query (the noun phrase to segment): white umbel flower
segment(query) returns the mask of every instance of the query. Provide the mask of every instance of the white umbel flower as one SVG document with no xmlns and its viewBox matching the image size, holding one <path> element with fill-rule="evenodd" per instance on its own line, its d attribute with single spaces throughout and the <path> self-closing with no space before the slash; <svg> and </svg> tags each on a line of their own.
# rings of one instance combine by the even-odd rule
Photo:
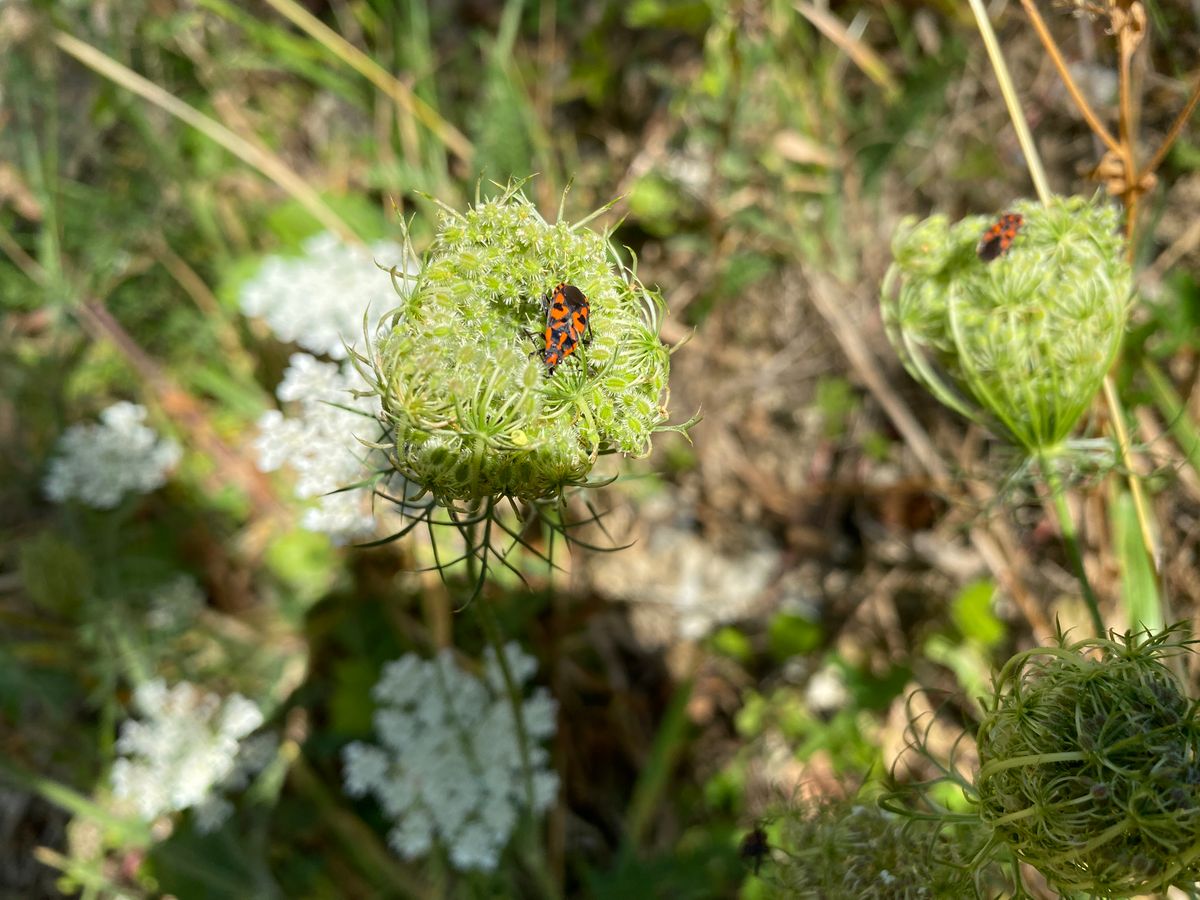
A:
<svg viewBox="0 0 1200 900">
<path fill-rule="evenodd" d="M 291 404 L 296 414 L 288 415 L 274 409 L 267 412 L 259 419 L 259 434 L 254 443 L 261 471 L 272 471 L 286 465 L 297 475 L 294 490 L 298 498 L 315 500 L 300 519 L 303 528 L 328 534 L 338 541 L 352 540 L 369 533 L 373 527 L 369 490 L 341 490 L 360 481 L 368 474 L 371 454 L 358 438 L 378 440 L 377 398 L 355 396 L 353 392 L 366 387 L 354 366 L 321 361 L 305 353 L 294 354 L 276 393 L 281 402 Z"/>
<path fill-rule="evenodd" d="M 123 755 L 114 762 L 111 775 L 115 797 L 129 800 L 138 814 L 146 820 L 193 807 L 197 808 L 197 826 L 203 830 L 217 826 L 231 808 L 218 791 L 222 786 L 237 787 L 245 783 L 247 766 L 261 766 L 260 754 L 243 766 L 239 761 L 239 743 L 264 722 L 260 709 L 251 701 L 236 693 L 224 699 L 184 681 L 170 688 L 160 679 L 141 684 L 134 693 L 133 706 L 142 718 L 124 723 L 115 749 Z"/>
<path fill-rule="evenodd" d="M 148 412 L 143 406 L 123 401 L 114 404 L 100 413 L 100 424 L 77 424 L 69 427 L 60 438 L 43 485 L 47 497 L 59 503 L 74 499 L 97 509 L 112 509 L 129 493 L 148 493 L 165 484 L 169 472 L 180 461 L 181 449 L 174 441 L 160 438 L 154 430 L 144 424 Z"/>
<path fill-rule="evenodd" d="M 295 343 L 313 353 L 341 360 L 346 357 L 343 340 L 353 345 L 361 340 L 364 311 L 371 307 L 375 321 L 395 305 L 389 275 L 375 264 L 391 265 L 403 259 L 404 250 L 397 242 L 381 241 L 365 247 L 343 243 L 336 235 L 326 232 L 306 240 L 300 257 L 269 256 L 256 275 L 242 287 L 240 302 L 244 314 L 263 318 L 278 340 Z"/>
<path fill-rule="evenodd" d="M 461 871 L 494 870 L 527 801 L 524 773 L 513 714 L 494 654 L 488 652 L 483 679 L 460 670 L 447 649 L 434 660 L 424 661 L 412 653 L 387 665 L 372 693 L 379 705 L 374 726 L 382 747 L 355 741 L 344 750 L 345 791 L 352 796 L 374 795 L 394 824 L 387 841 L 398 855 L 408 860 L 428 854 L 436 842 L 445 847 L 452 865 Z M 549 755 L 540 743 L 554 735 L 556 703 L 544 689 L 535 689 L 523 705 L 521 715 L 530 746 L 535 814 L 550 807 L 558 793 L 558 775 L 547 768 Z M 504 651 L 515 680 L 523 686 L 536 671 L 536 661 L 511 642 Z"/>
</svg>

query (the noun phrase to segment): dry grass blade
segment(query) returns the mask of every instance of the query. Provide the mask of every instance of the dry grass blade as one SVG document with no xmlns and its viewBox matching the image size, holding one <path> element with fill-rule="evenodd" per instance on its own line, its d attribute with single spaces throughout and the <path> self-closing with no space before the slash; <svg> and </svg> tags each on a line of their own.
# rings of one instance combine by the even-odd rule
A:
<svg viewBox="0 0 1200 900">
<path fill-rule="evenodd" d="M 64 32 L 54 31 L 52 41 L 59 49 L 99 74 L 148 101 L 196 129 L 240 159 L 257 169 L 293 197 L 326 228 L 348 242 L 356 243 L 360 240 L 347 223 L 330 208 L 310 185 L 278 156 L 246 139 L 90 45 Z"/>
<path fill-rule="evenodd" d="M 852 35 L 841 21 L 827 11 L 807 2 L 797 2 L 794 8 L 828 39 L 847 54 L 859 69 L 884 90 L 890 99 L 897 97 L 900 92 L 899 86 L 886 63 L 874 50 Z"/>
<path fill-rule="evenodd" d="M 989 58 L 1033 183 L 1040 202 L 1044 205 L 1048 203 L 1051 193 L 1047 177 L 1023 111 L 997 38 L 981 0 L 970 0 L 970 5 L 975 18 L 977 27 Z"/>
<path fill-rule="evenodd" d="M 1194 83 L 1187 102 L 1172 124 L 1166 137 L 1151 160 L 1139 175 L 1139 182 L 1155 172 L 1161 164 L 1175 142 L 1182 132 L 1185 125 L 1200 102 L 1200 76 Z"/>
<path fill-rule="evenodd" d="M 474 149 L 469 140 L 405 85 L 387 72 L 362 51 L 292 0 L 265 0 L 271 7 L 315 39 L 391 98 L 405 114 L 420 121 L 449 149 L 463 160 L 469 162 L 473 157 Z"/>
</svg>

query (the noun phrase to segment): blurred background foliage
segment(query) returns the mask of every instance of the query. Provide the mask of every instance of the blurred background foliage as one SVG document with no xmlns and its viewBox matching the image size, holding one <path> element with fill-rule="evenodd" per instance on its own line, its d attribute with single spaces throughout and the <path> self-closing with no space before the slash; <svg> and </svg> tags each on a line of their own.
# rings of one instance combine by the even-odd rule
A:
<svg viewBox="0 0 1200 900">
<path fill-rule="evenodd" d="M 739 840 L 757 823 L 806 798 L 841 798 L 888 772 L 904 744 L 906 697 L 916 687 L 947 694 L 937 725 L 952 736 L 976 715 L 994 664 L 1047 637 L 1052 621 L 1084 622 L 1051 525 L 1018 485 L 1005 512 L 976 493 L 935 491 L 864 371 L 890 383 L 964 481 L 1001 483 L 1012 465 L 984 434 L 955 420 L 908 383 L 883 340 L 876 299 L 894 225 L 904 214 L 997 212 L 1029 190 L 1021 158 L 963 3 L 646 0 L 589 3 L 386 0 L 9 0 L 0 6 L 0 883 L 5 895 L 320 897 L 411 896 L 770 897 L 785 889 L 739 857 Z M 526 191 L 548 217 L 564 202 L 569 219 L 621 198 L 605 222 L 671 308 L 664 339 L 694 338 L 674 359 L 672 407 L 677 422 L 703 408 L 692 444 L 668 435 L 650 460 L 626 466 L 603 500 L 620 553 L 562 555 L 562 573 L 522 563 L 532 591 L 504 572 L 486 591 L 504 634 L 532 651 L 560 708 L 551 761 L 563 781 L 558 804 L 487 874 L 459 876 L 442 861 L 404 863 L 388 853 L 380 810 L 341 793 L 340 748 L 371 733 L 371 689 L 387 659 L 448 646 L 477 661 L 485 644 L 476 619 L 426 565 L 420 546 L 346 547 L 301 529 L 286 477 L 259 473 L 250 446 L 292 350 L 239 310 L 239 290 L 268 254 L 292 254 L 323 229 L 363 241 L 398 237 L 403 216 L 419 249 L 431 237 L 437 199 L 459 208 L 490 182 L 534 174 Z M 1196 427 L 1200 139 L 1193 124 L 1173 147 L 1138 223 L 1139 305 L 1117 376 L 1156 467 L 1152 487 L 1167 550 L 1163 579 L 1180 618 L 1196 616 L 1200 441 Z M 133 683 L 154 675 L 254 697 L 284 741 L 224 829 L 200 836 L 185 822 L 164 840 L 116 819 L 105 807 L 106 777 Z M 156 427 L 186 449 L 167 487 L 106 512 L 50 505 L 39 487 L 59 434 L 120 398 L 146 404 Z M 1014 4 L 995 4 L 998 27 L 1057 191 L 1091 194 L 1096 150 Z M 1183 102 L 1200 54 L 1200 8 L 1150 1 L 1139 116 L 1148 140 L 1163 133 Z M 1131 510 L 1098 478 L 1078 494 L 1098 589 L 1115 626 L 1131 622 L 1117 586 L 1146 574 L 1130 532 Z M 1113 104 L 1112 51 L 1095 23 L 1061 9 L 1052 24 L 1096 105 Z M 989 515 L 1004 520 L 1006 562 L 1028 592 L 1023 603 L 966 536 Z M 175 618 L 148 614 L 170 590 Z"/>
</svg>

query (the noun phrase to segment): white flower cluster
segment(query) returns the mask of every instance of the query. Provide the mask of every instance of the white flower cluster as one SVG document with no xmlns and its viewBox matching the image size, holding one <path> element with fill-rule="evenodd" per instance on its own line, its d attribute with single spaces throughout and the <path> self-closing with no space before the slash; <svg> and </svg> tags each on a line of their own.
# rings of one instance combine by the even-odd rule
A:
<svg viewBox="0 0 1200 900">
<path fill-rule="evenodd" d="M 305 353 L 294 354 L 276 394 L 280 402 L 296 404 L 294 416 L 271 410 L 259 420 L 259 435 L 255 443 L 261 471 L 273 471 L 287 464 L 297 474 L 296 497 L 316 500 L 301 519 L 302 528 L 327 533 L 340 543 L 368 535 L 375 527 L 368 490 L 344 488 L 363 480 L 376 467 L 359 439 L 378 440 L 378 400 L 357 398 L 351 392 L 369 389 L 356 368 L 346 360 L 345 343 L 353 346 L 362 336 L 364 311 L 370 310 L 369 330 L 396 304 L 390 277 L 375 264 L 399 262 L 405 256 L 402 245 L 384 240 L 366 247 L 345 244 L 334 234 L 323 233 L 306 240 L 301 257 L 268 257 L 257 274 L 242 289 L 241 306 L 246 315 L 262 316 L 277 338 L 342 362 L 329 364 Z"/>
<path fill-rule="evenodd" d="M 144 424 L 148 411 L 140 405 L 121 401 L 100 412 L 100 424 L 77 424 L 69 427 L 60 438 L 43 485 L 46 496 L 59 503 L 74 499 L 98 509 L 115 508 L 127 492 L 147 493 L 163 485 L 169 471 L 180 461 L 181 449 L 174 441 L 160 438 L 154 430 Z"/>
<path fill-rule="evenodd" d="M 289 417 L 274 409 L 263 414 L 258 423 L 259 433 L 254 443 L 261 471 L 273 471 L 287 464 L 296 473 L 295 496 L 304 499 L 316 498 L 316 504 L 305 511 L 300 524 L 306 529 L 326 533 L 343 542 L 369 533 L 373 527 L 369 492 L 363 489 L 341 490 L 364 479 L 369 473 L 371 452 L 357 439 L 356 434 L 367 440 L 379 439 L 378 400 L 374 397 L 355 397 L 353 391 L 367 388 L 353 365 L 323 362 L 307 354 L 294 354 L 276 393 L 282 403 L 296 403 L 297 414 Z"/>
<path fill-rule="evenodd" d="M 497 660 L 489 651 L 482 680 L 457 668 L 448 649 L 430 662 L 410 654 L 387 665 L 372 694 L 380 705 L 373 721 L 382 746 L 356 742 L 345 748 L 345 790 L 354 797 L 372 793 L 395 824 L 388 836 L 389 845 L 404 859 L 427 855 L 436 839 L 446 848 L 451 864 L 458 870 L 494 870 L 527 801 L 526 782 L 512 709 Z M 541 813 L 551 805 L 558 792 L 558 774 L 546 768 L 549 754 L 539 743 L 555 734 L 556 703 L 545 689 L 537 689 L 522 705 L 521 716 L 529 743 L 534 813 Z M 515 681 L 524 686 L 536 669 L 536 661 L 510 642 L 504 653 Z"/>
<path fill-rule="evenodd" d="M 210 830 L 222 822 L 232 808 L 221 792 L 242 788 L 251 774 L 267 762 L 263 755 L 273 747 L 273 738 L 238 743 L 263 723 L 263 714 L 253 702 L 236 693 L 225 700 L 184 681 L 169 689 L 160 679 L 143 683 L 134 692 L 133 705 L 143 720 L 124 722 L 115 748 L 123 755 L 114 762 L 111 775 L 115 797 L 130 800 L 137 813 L 146 820 L 192 807 L 196 809 L 197 829 Z"/>
<path fill-rule="evenodd" d="M 327 232 L 313 236 L 304 243 L 302 257 L 268 257 L 256 275 L 244 285 L 241 292 L 240 305 L 246 315 L 262 317 L 280 341 L 296 343 L 310 352 L 340 360 L 346 357 L 343 340 L 353 345 L 361 339 L 364 313 L 370 305 L 373 314 L 372 329 L 380 317 L 395 305 L 388 274 L 376 267 L 375 259 L 386 265 L 400 260 L 405 253 L 400 245 L 390 241 L 381 241 L 366 247 L 344 244 L 336 235 Z"/>
</svg>

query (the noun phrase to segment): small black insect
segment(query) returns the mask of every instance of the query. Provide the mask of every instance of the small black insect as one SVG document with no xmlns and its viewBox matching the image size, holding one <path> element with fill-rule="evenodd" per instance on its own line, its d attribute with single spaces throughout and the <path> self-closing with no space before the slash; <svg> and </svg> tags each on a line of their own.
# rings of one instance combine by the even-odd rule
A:
<svg viewBox="0 0 1200 900">
<path fill-rule="evenodd" d="M 757 876 L 763 862 L 769 855 L 771 849 L 765 829 L 760 825 L 756 825 L 754 829 L 747 833 L 740 842 L 739 855 L 743 862 L 752 866 L 753 874 Z"/>
</svg>

